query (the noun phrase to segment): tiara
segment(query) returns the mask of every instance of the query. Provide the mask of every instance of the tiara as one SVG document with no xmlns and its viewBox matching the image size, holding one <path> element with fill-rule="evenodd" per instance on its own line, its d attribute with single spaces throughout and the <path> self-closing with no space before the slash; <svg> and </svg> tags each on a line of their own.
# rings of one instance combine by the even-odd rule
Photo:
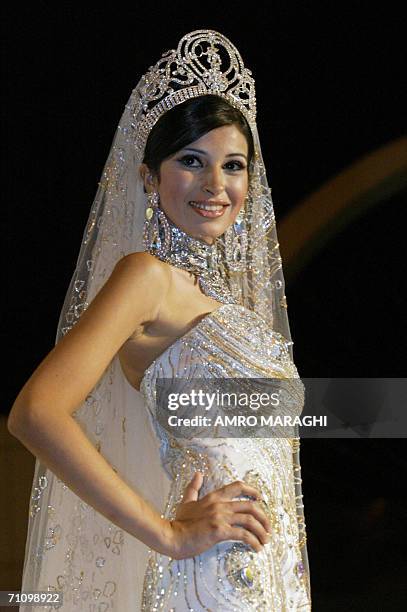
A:
<svg viewBox="0 0 407 612">
<path fill-rule="evenodd" d="M 234 107 L 241 111 L 252 128 L 255 124 L 256 113 L 255 85 L 249 69 L 245 68 L 240 54 L 234 45 L 224 36 L 216 31 L 203 29 L 188 33 L 179 41 L 177 49 L 164 52 L 156 64 L 150 67 L 133 91 L 130 109 L 132 117 L 131 125 L 134 135 L 134 143 L 137 155 L 142 158 L 149 133 L 161 116 L 170 109 L 187 100 L 198 96 L 212 94 L 224 98 Z"/>
</svg>

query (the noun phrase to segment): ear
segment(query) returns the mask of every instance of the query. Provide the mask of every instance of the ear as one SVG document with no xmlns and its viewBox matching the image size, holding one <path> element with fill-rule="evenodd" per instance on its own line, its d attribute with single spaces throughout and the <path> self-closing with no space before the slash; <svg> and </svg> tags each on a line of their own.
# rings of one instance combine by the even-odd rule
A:
<svg viewBox="0 0 407 612">
<path fill-rule="evenodd" d="M 144 189 L 146 193 L 150 193 L 155 187 L 155 182 L 153 174 L 145 163 L 142 163 L 140 166 L 139 172 L 142 179 L 144 183 Z"/>
</svg>

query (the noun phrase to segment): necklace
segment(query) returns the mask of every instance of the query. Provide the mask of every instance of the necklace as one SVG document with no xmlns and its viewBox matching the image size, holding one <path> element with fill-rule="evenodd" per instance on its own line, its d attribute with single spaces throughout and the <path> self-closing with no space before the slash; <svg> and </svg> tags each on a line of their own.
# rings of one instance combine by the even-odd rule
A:
<svg viewBox="0 0 407 612">
<path fill-rule="evenodd" d="M 227 284 L 221 255 L 217 238 L 213 244 L 208 244 L 203 240 L 192 237 L 172 222 L 160 207 L 159 214 L 159 222 L 156 226 L 156 231 L 149 233 L 150 239 L 147 244 L 148 251 L 162 261 L 192 273 L 198 278 L 199 286 L 204 294 L 223 303 L 236 303 Z"/>
</svg>

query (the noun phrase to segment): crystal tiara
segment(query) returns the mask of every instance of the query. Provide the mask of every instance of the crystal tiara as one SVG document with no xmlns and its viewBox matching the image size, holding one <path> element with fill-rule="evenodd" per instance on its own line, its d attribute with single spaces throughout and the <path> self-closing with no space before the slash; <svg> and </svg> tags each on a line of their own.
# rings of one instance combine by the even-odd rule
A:
<svg viewBox="0 0 407 612">
<path fill-rule="evenodd" d="M 149 133 L 154 125 L 165 112 L 188 99 L 208 94 L 217 95 L 225 99 L 234 107 L 241 111 L 252 128 L 255 124 L 256 114 L 255 85 L 249 69 L 245 68 L 240 54 L 234 45 L 224 36 L 216 31 L 203 29 L 188 33 L 179 41 L 177 49 L 164 52 L 158 62 L 148 70 L 132 93 L 131 115 L 132 119 L 130 124 L 134 134 L 134 142 L 137 155 L 141 160 Z"/>
</svg>

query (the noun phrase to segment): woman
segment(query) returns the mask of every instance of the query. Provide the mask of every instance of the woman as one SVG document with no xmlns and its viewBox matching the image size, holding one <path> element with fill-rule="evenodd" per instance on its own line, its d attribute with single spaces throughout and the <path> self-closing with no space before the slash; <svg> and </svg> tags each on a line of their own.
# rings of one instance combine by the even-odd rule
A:
<svg viewBox="0 0 407 612">
<path fill-rule="evenodd" d="M 33 486 L 22 590 L 63 591 L 63 610 L 310 610 L 309 578 L 301 487 L 298 437 L 271 438 L 198 436 L 179 438 L 159 423 L 157 390 L 160 380 L 292 378 L 292 396 L 286 400 L 299 414 L 303 401 L 302 384 L 294 366 L 273 208 L 256 127 L 254 81 L 233 44 L 217 31 L 200 30 L 187 34 L 144 75 L 132 93 L 119 124 L 90 215 L 76 269 L 61 313 L 56 345 L 21 390 L 9 416 L 9 428 L 37 457 Z"/>
</svg>

